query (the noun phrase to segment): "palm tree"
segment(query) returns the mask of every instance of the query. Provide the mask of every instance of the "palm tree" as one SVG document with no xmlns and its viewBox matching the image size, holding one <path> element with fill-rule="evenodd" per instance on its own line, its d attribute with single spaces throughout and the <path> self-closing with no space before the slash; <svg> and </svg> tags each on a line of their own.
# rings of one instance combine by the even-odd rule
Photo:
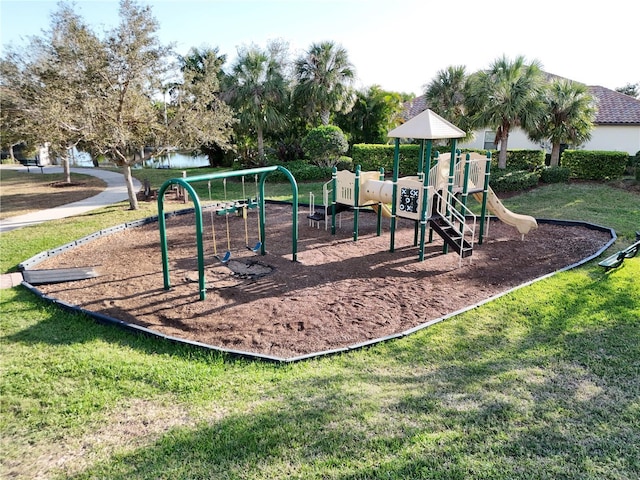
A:
<svg viewBox="0 0 640 480">
<path fill-rule="evenodd" d="M 285 66 L 280 55 L 281 51 L 272 45 L 264 51 L 255 46 L 250 47 L 242 50 L 232 68 L 230 89 L 228 91 L 230 102 L 235 109 L 241 125 L 246 131 L 255 131 L 257 138 L 259 160 L 263 161 L 265 156 L 264 141 L 265 131 L 282 128 L 286 123 L 286 113 L 288 93 L 284 70 Z"/>
<path fill-rule="evenodd" d="M 496 144 L 500 144 L 498 167 L 504 169 L 506 165 L 507 150 L 509 134 L 512 128 L 521 127 L 526 131 L 530 130 L 538 121 L 542 113 L 542 106 L 540 96 L 543 80 L 540 62 L 534 61 L 527 65 L 523 56 L 519 56 L 512 62 L 504 56 L 495 61 L 487 71 L 480 71 L 468 78 L 465 94 L 465 102 L 473 125 L 478 128 L 489 127 L 496 130 Z"/>
<path fill-rule="evenodd" d="M 403 110 L 403 104 L 408 95 L 384 90 L 378 85 L 374 85 L 356 93 L 355 102 L 350 112 L 336 115 L 334 121 L 349 137 L 350 144 L 363 143 L 382 144 L 388 142 L 387 132 L 400 124 Z"/>
<path fill-rule="evenodd" d="M 423 87 L 427 105 L 436 113 L 453 123 L 457 125 L 465 114 L 464 101 L 464 90 L 467 76 L 465 66 L 459 66 L 449 66 L 447 69 L 438 71 L 434 79 L 428 84 Z"/>
<path fill-rule="evenodd" d="M 347 51 L 342 47 L 336 45 L 332 42 L 324 42 L 316 44 L 312 44 L 307 53 L 295 61 L 295 70 L 296 86 L 294 90 L 294 102 L 302 108 L 312 125 L 317 126 L 318 117 L 323 125 L 328 125 L 331 112 L 348 112 L 353 104 L 354 95 L 351 87 L 355 78 L 355 71 L 348 58 Z"/>
<path fill-rule="evenodd" d="M 219 47 L 212 48 L 204 47 L 200 48 L 192 47 L 189 51 L 186 56 L 179 57 L 179 61 L 180 69 L 183 73 L 187 71 L 192 72 L 193 82 L 203 81 L 208 76 L 209 72 L 214 71 L 219 82 L 222 83 L 224 78 L 224 71 L 221 69 L 226 61 L 226 55 L 219 53 Z"/>
<path fill-rule="evenodd" d="M 543 102 L 545 106 L 545 114 L 540 120 L 535 130 L 529 132 L 529 137 L 534 141 L 550 141 L 552 146 L 550 166 L 559 166 L 560 144 L 565 143 L 576 145 L 589 140 L 595 117 L 597 111 L 594 98 L 590 94 L 586 85 L 566 80 L 557 80 L 550 83 L 543 93 Z"/>
<path fill-rule="evenodd" d="M 199 100 L 207 103 L 203 106 L 210 110 L 217 110 L 224 101 L 223 85 L 227 83 L 228 79 L 223 69 L 226 59 L 226 55 L 220 54 L 218 48 L 203 47 L 199 48 L 192 47 L 186 56 L 179 58 L 179 66 L 183 77 L 181 82 L 169 81 L 163 83 L 163 94 L 169 92 L 175 101 L 188 95 L 198 94 Z M 209 141 L 198 145 L 199 151 L 207 156 L 210 166 L 215 167 L 223 165 L 226 151 L 231 150 L 230 145 L 223 146 L 213 141 Z M 163 101 L 165 126 L 168 124 L 168 109 L 169 105 Z"/>
</svg>

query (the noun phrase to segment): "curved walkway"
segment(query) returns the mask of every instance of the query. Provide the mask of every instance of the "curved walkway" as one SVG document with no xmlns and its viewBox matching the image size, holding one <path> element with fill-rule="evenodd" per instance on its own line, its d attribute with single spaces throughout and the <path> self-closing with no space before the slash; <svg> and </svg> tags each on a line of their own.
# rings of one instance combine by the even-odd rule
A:
<svg viewBox="0 0 640 480">
<path fill-rule="evenodd" d="M 103 180 L 108 185 L 100 194 L 72 203 L 52 208 L 0 220 L 0 233 L 10 231 L 15 229 L 48 221 L 83 214 L 89 211 L 129 199 L 123 175 L 119 173 L 91 168 L 72 168 L 70 172 L 94 176 Z M 62 167 L 45 167 L 46 173 L 63 173 Z M 2 166 L 2 169 L 22 169 L 26 167 L 10 165 L 12 166 Z M 134 179 L 134 189 L 139 190 L 141 186 L 140 182 Z M 41 175 L 39 169 L 33 168 L 30 174 Z"/>
<path fill-rule="evenodd" d="M 49 221 L 83 214 L 92 210 L 105 207 L 129 199 L 123 174 L 92 168 L 72 168 L 70 172 L 94 176 L 103 180 L 107 185 L 104 191 L 95 196 L 71 203 L 52 208 L 0 220 L 0 233 L 6 232 L 16 229 Z M 18 272 L 0 275 L 0 288 L 8 288 L 18 285 L 22 282 L 22 274 Z M 63 173 L 62 167 L 45 167 L 45 173 Z M 22 165 L 2 165 L 1 169 L 25 170 Z M 134 188 L 138 191 L 141 187 L 140 182 L 134 179 Z M 30 174 L 41 175 L 40 169 L 33 168 Z"/>
</svg>

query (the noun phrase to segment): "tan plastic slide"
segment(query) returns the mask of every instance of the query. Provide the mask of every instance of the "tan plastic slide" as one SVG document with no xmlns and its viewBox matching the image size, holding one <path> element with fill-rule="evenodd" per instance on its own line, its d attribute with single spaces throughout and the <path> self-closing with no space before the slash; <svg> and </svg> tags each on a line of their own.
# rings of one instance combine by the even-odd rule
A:
<svg viewBox="0 0 640 480">
<path fill-rule="evenodd" d="M 537 228 L 537 222 L 534 217 L 528 215 L 518 214 L 511 211 L 504 206 L 493 190 L 489 187 L 487 198 L 487 205 L 490 211 L 503 222 L 518 229 L 519 232 L 523 235 L 527 234 L 531 230 Z M 473 196 L 479 203 L 482 203 L 482 193 L 474 193 Z"/>
</svg>

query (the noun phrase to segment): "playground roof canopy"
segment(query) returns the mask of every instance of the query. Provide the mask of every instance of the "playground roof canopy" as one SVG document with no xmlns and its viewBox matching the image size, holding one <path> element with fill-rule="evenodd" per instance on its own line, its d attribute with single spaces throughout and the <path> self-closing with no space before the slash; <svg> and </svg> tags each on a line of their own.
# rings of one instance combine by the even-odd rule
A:
<svg viewBox="0 0 640 480">
<path fill-rule="evenodd" d="M 427 110 L 412 118 L 403 124 L 388 132 L 388 137 L 397 138 L 428 139 L 434 140 L 437 139 L 460 138 L 464 137 L 466 133 L 428 108 Z"/>
</svg>

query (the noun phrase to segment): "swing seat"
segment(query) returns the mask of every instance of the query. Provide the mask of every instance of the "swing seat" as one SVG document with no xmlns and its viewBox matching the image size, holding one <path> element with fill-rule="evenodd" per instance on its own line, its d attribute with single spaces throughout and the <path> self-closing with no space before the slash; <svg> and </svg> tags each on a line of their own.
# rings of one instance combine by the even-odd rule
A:
<svg viewBox="0 0 640 480">
<path fill-rule="evenodd" d="M 231 252 L 229 251 L 228 250 L 222 258 L 221 258 L 217 256 L 215 257 L 223 264 L 224 264 L 228 263 L 231 257 Z"/>
<path fill-rule="evenodd" d="M 252 246 L 247 245 L 247 249 L 248 249 L 256 253 L 261 249 L 262 243 L 259 241 L 258 241 L 255 246 L 251 247 Z"/>
<path fill-rule="evenodd" d="M 236 206 L 230 206 L 221 208 L 215 210 L 215 213 L 220 216 L 227 215 L 235 212 L 238 210 Z"/>
</svg>

